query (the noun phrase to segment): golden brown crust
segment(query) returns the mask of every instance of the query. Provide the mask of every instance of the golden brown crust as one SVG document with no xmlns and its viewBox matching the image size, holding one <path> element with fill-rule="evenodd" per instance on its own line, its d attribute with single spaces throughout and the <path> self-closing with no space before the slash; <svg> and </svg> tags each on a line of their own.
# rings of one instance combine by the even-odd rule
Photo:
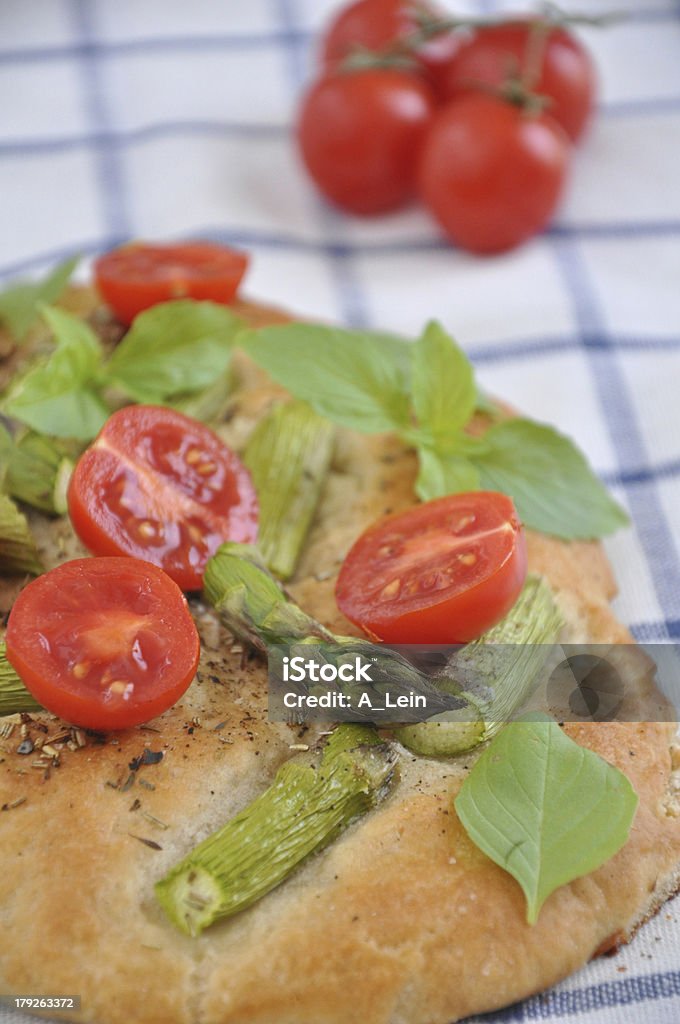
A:
<svg viewBox="0 0 680 1024">
<path fill-rule="evenodd" d="M 547 901 L 534 928 L 527 925 L 519 886 L 472 845 L 457 820 L 451 802 L 475 757 L 440 763 L 402 753 L 401 783 L 385 803 L 253 908 L 191 940 L 180 934 L 164 918 L 153 898 L 153 883 L 195 843 L 261 791 L 298 737 L 290 728 L 266 721 L 266 673 L 257 662 L 246 662 L 209 612 L 195 605 L 204 645 L 199 675 L 180 705 L 152 723 L 154 731 L 135 729 L 73 751 L 66 746 L 48 777 L 16 752 L 21 726 L 0 741 L 0 805 L 26 801 L 2 813 L 0 991 L 81 993 L 83 1009 L 77 1019 L 104 1024 L 350 1024 L 439 1024 L 509 1003 L 544 988 L 583 964 L 602 944 L 629 933 L 677 883 L 680 858 L 680 813 L 671 798 L 671 724 L 568 724 L 571 735 L 626 772 L 641 797 L 629 844 L 598 871 L 557 891 Z M 383 512 L 413 503 L 414 458 L 393 439 L 360 437 L 343 432 L 318 520 L 292 590 L 306 608 L 333 627 L 350 632 L 333 599 L 333 578 L 347 549 L 361 529 Z M 566 544 L 533 534 L 529 539 L 531 569 L 547 577 L 569 622 L 570 639 L 619 644 L 630 639 L 608 608 L 615 587 L 606 558 L 598 544 Z M 238 446 L 275 393 L 244 361 L 239 369 L 250 390 L 237 398 L 223 436 Z M 67 526 L 33 519 L 49 565 L 80 551 Z M 163 761 L 131 771 L 129 764 L 146 746 L 164 753 Z M 241 311 L 259 323 L 285 317 L 245 305 Z M 37 717 L 54 737 L 62 726 L 49 716 Z M 1 603 L 6 608 L 17 588 L 0 588 Z M 45 735 L 29 722 L 31 736 Z"/>
</svg>

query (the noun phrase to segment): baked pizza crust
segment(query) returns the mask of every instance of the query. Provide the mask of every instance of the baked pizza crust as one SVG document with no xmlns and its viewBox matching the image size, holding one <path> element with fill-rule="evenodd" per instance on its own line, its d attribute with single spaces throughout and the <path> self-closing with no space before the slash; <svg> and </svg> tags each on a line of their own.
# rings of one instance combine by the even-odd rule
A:
<svg viewBox="0 0 680 1024">
<path fill-rule="evenodd" d="M 13 993 L 81 995 L 82 1010 L 66 1018 L 103 1024 L 438 1024 L 506 1005 L 548 987 L 601 951 L 621 943 L 680 886 L 680 764 L 673 765 L 673 723 L 565 724 L 568 734 L 626 772 L 641 799 L 628 844 L 599 870 L 556 891 L 546 902 L 535 927 L 526 925 L 524 897 L 517 883 L 472 844 L 456 818 L 452 800 L 474 761 L 474 754 L 442 762 L 400 753 L 401 780 L 387 800 L 255 906 L 191 939 L 176 931 L 154 900 L 153 885 L 187 851 L 261 792 L 302 734 L 266 718 L 266 670 L 260 662 L 247 659 L 209 610 L 193 603 L 204 644 L 199 674 L 180 704 L 144 728 L 64 746 L 48 776 L 16 752 L 21 728 L 0 741 L 0 806 L 26 800 L 0 815 L 2 855 L 0 878 L 0 991 Z M 377 516 L 412 505 L 415 458 L 391 437 L 363 437 L 340 430 L 337 454 L 317 521 L 291 590 L 301 605 L 335 630 L 352 632 L 333 599 L 334 576 L 351 542 Z M 622 644 L 631 640 L 608 606 L 616 588 L 600 545 L 564 542 L 529 534 L 529 567 L 549 581 L 566 620 L 565 641 Z M 241 357 L 237 368 L 245 389 L 237 395 L 221 435 L 237 449 L 279 391 Z M 48 567 L 83 553 L 68 524 L 32 517 Z M 27 725 L 30 736 L 50 739 L 62 730 L 58 719 L 36 715 Z M 283 321 L 283 314 L 244 303 L 240 311 L 254 323 Z M 160 763 L 129 769 L 145 748 L 164 753 Z M 7 610 L 20 584 L 12 580 L 0 588 L 0 604 Z M 95 300 L 79 291 L 70 301 L 85 312 Z M 638 669 L 641 691 L 649 685 L 643 658 Z"/>
</svg>

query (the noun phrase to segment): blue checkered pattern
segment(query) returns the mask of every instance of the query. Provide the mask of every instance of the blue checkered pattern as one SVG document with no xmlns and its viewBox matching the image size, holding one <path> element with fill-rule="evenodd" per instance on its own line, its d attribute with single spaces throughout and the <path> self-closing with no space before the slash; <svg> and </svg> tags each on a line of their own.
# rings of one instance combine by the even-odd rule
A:
<svg viewBox="0 0 680 1024">
<path fill-rule="evenodd" d="M 472 353 L 484 386 L 574 436 L 631 514 L 636 525 L 607 543 L 622 588 L 616 611 L 645 642 L 680 637 L 680 5 L 631 0 L 573 3 L 574 9 L 627 9 L 629 18 L 615 28 L 583 32 L 601 69 L 601 110 L 586 144 L 576 155 L 569 193 L 550 232 L 514 253 L 484 261 L 448 248 L 421 209 L 367 221 L 340 216 L 318 199 L 301 172 L 289 132 L 296 95 L 313 68 L 313 37 L 338 0 L 2 0 L 0 7 L 0 279 L 39 272 L 71 253 L 90 255 L 134 236 L 158 238 L 206 237 L 246 247 L 254 254 L 247 292 L 312 317 L 415 334 L 426 318 L 438 317 Z M 617 958 L 599 961 L 553 991 L 485 1019 L 501 1021 L 576 1019 L 583 1024 L 680 1021 L 680 923 L 672 903 Z M 457 12 L 519 8 L 517 0 L 454 4 Z"/>
</svg>

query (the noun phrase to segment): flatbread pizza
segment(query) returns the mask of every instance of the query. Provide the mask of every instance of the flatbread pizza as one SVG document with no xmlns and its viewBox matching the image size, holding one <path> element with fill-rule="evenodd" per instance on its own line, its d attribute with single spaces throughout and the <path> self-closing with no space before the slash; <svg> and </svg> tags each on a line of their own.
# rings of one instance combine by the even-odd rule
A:
<svg viewBox="0 0 680 1024">
<path fill-rule="evenodd" d="M 565 721 L 563 733 L 625 774 L 639 800 L 626 843 L 598 868 L 552 890 L 531 925 L 519 882 L 475 845 L 453 803 L 486 745 L 451 757 L 418 756 L 387 733 L 399 775 L 383 798 L 251 905 L 192 936 L 174 925 L 155 896 L 155 887 L 194 847 L 264 794 L 285 762 L 328 741 L 323 725 L 268 720 L 266 662 L 251 655 L 204 599 L 194 595 L 189 604 L 201 638 L 200 664 L 192 685 L 172 708 L 146 724 L 114 732 L 89 732 L 39 710 L 0 719 L 0 834 L 2 838 L 0 990 L 6 993 L 80 995 L 80 1009 L 38 1012 L 100 1024 L 349 1024 L 444 1024 L 515 1002 L 552 985 L 597 955 L 626 941 L 680 887 L 680 768 L 673 721 Z M 297 568 L 286 586 L 292 599 L 326 629 L 344 637 L 362 635 L 338 610 L 334 590 L 340 565 L 356 539 L 380 517 L 414 507 L 417 464 L 412 447 L 388 432 L 367 435 L 339 426 L 331 466 Z M 561 642 L 628 646 L 632 639 L 610 610 L 615 584 L 605 554 L 597 541 L 564 540 L 527 530 L 529 572 L 545 581 L 562 618 Z M 216 431 L 233 450 L 241 453 L 254 428 L 286 392 L 240 351 L 233 358 L 231 398 Z M 50 518 L 33 509 L 27 516 L 45 570 L 88 554 L 65 517 Z M 253 327 L 288 322 L 280 312 L 243 301 L 233 308 Z M 62 305 L 95 323 L 99 301 L 92 291 L 75 289 Z M 0 592 L 2 611 L 9 612 L 26 578 L 7 576 Z M 635 686 L 648 693 L 649 667 L 641 661 Z"/>
</svg>

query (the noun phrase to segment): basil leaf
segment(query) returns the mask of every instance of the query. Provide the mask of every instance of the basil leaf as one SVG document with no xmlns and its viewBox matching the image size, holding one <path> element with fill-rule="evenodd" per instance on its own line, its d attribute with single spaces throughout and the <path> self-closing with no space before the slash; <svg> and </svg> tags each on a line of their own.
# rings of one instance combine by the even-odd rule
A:
<svg viewBox="0 0 680 1024">
<path fill-rule="evenodd" d="M 629 522 L 624 510 L 612 499 L 571 440 L 549 427 L 523 418 L 495 423 L 480 440 L 462 432 L 476 407 L 495 419 L 502 409 L 477 390 L 470 361 L 437 323 L 431 323 L 413 348 L 394 336 L 348 331 L 315 325 L 294 324 L 245 332 L 239 340 L 251 357 L 294 396 L 307 401 L 320 414 L 341 425 L 367 433 L 394 431 L 419 450 L 421 466 L 416 489 L 422 500 L 483 486 L 512 495 L 527 526 L 565 539 L 602 537 Z M 406 362 L 409 350 L 412 356 L 410 372 Z"/>
<path fill-rule="evenodd" d="M 513 497 L 522 520 L 531 528 L 565 539 L 594 539 L 610 533 L 629 522 L 623 509 L 610 495 L 589 466 L 584 456 L 570 439 L 546 425 L 519 418 L 493 425 L 484 435 L 486 449 L 474 458 L 484 487 L 501 491 Z"/>
<path fill-rule="evenodd" d="M 246 352 L 280 384 L 298 398 L 306 401 L 320 414 L 343 426 L 367 433 L 379 433 L 407 428 L 410 424 L 407 365 L 400 347 L 405 344 L 391 336 L 350 331 L 317 325 L 291 324 L 246 332 L 239 340 Z"/>
<path fill-rule="evenodd" d="M 221 304 L 184 299 L 159 304 L 138 315 L 129 331 L 115 350 L 107 366 L 107 376 L 130 396 L 140 402 L 159 403 L 168 398 L 207 387 L 225 372 L 231 356 L 232 343 L 243 324 L 233 312 Z"/>
<path fill-rule="evenodd" d="M 78 379 L 82 381 L 88 380 L 100 373 L 103 357 L 103 349 L 97 336 L 89 324 L 75 315 L 54 307 L 42 305 L 41 313 L 53 334 L 58 350 L 72 352 Z"/>
<path fill-rule="evenodd" d="M 404 392 L 410 391 L 411 386 L 413 341 L 388 332 L 373 331 L 364 333 L 370 339 L 370 343 L 383 358 L 393 364 L 400 378 L 400 385 Z M 356 332 L 346 332 L 352 334 Z"/>
<path fill-rule="evenodd" d="M 595 870 L 615 854 L 627 841 L 638 800 L 629 779 L 593 752 L 572 741 L 555 722 L 526 720 L 510 723 L 484 751 L 463 784 L 455 802 L 456 811 L 469 837 L 488 857 L 511 874 L 520 884 L 527 899 L 527 920 L 533 925 L 545 900 L 555 889 Z"/>
<path fill-rule="evenodd" d="M 102 369 L 102 350 L 96 335 L 86 323 L 62 310 L 45 306 L 42 313 L 55 335 L 57 346 L 52 354 L 29 369 L 10 389 L 3 403 L 4 411 L 37 431 L 57 437 L 69 437 L 88 441 L 97 434 L 110 412 L 97 392 L 95 383 Z"/>
<path fill-rule="evenodd" d="M 41 303 L 50 304 L 57 300 L 67 285 L 80 258 L 74 257 L 59 264 L 44 281 L 35 283 L 31 282 L 20 282 L 10 287 L 0 294 L 0 321 L 5 324 L 16 341 L 21 342 L 39 315 Z"/>
<path fill-rule="evenodd" d="M 450 449 L 458 432 L 469 421 L 477 402 L 477 393 L 472 366 L 463 352 L 437 322 L 431 322 L 413 348 L 412 398 L 420 432 L 427 437 L 431 444 L 443 451 Z"/>
<path fill-rule="evenodd" d="M 424 501 L 452 494 L 480 489 L 480 473 L 476 466 L 467 458 L 453 455 L 443 455 L 427 447 L 418 448 L 419 461 L 419 471 L 416 483 L 416 494 Z"/>
</svg>

